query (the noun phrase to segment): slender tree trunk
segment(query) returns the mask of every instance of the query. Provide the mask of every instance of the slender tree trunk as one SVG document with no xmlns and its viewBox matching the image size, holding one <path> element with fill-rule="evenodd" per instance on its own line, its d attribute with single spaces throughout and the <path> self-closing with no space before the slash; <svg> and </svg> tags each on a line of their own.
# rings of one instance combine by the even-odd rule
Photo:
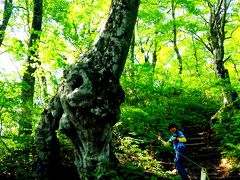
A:
<svg viewBox="0 0 240 180">
<path fill-rule="evenodd" d="M 20 127 L 19 132 L 21 134 L 31 134 L 32 130 L 32 116 L 31 118 L 32 110 L 34 93 L 34 89 L 35 81 L 34 72 L 36 71 L 37 67 L 40 63 L 38 59 L 38 51 L 40 36 L 42 24 L 42 0 L 34 0 L 33 18 L 32 23 L 31 33 L 28 46 L 29 54 L 28 58 L 27 59 L 27 67 L 25 72 L 23 76 L 22 85 L 22 100 L 23 106 L 22 115 L 21 119 L 19 123 Z"/>
<path fill-rule="evenodd" d="M 9 20 L 11 16 L 13 7 L 12 0 L 5 0 L 4 3 L 4 9 L 2 23 L 0 26 L 0 46 L 1 46 L 5 35 L 5 31 L 7 27 Z"/>
<path fill-rule="evenodd" d="M 135 71 L 134 73 L 135 69 L 134 71 L 135 59 L 135 30 L 134 28 L 132 37 L 131 39 L 130 50 L 129 54 L 130 52 L 130 60 L 131 62 L 129 68 L 131 69 L 129 69 L 130 71 L 128 72 L 130 77 L 134 77 Z M 127 71 L 124 72 L 127 73 Z"/>
<path fill-rule="evenodd" d="M 240 73 L 238 71 L 237 64 L 233 62 L 235 61 L 232 60 L 233 67 L 235 71 L 236 76 L 237 76 L 238 81 L 240 81 Z"/>
<path fill-rule="evenodd" d="M 147 49 L 144 49 L 144 43 L 143 45 L 144 41 L 143 43 L 141 40 L 140 38 L 140 50 L 143 55 L 144 55 L 144 59 L 145 63 L 149 63 L 149 52 L 152 45 L 150 45 L 149 49 L 145 50 Z M 146 44 L 148 44 L 150 39 L 151 38 L 147 38 L 147 39 L 145 43 Z"/>
<path fill-rule="evenodd" d="M 42 86 L 42 94 L 45 105 L 46 104 L 48 103 L 48 93 L 47 80 L 45 76 L 41 76 Z"/>
<path fill-rule="evenodd" d="M 199 62 L 198 58 L 197 49 L 195 43 L 195 41 L 193 35 L 192 36 L 192 42 L 194 50 L 195 63 L 195 67 L 197 75 L 200 76 L 199 69 Z"/>
<path fill-rule="evenodd" d="M 153 70 L 154 71 L 156 66 L 157 60 L 157 52 L 156 47 L 153 52 L 152 58 L 152 62 Z"/>
<path fill-rule="evenodd" d="M 132 64 L 134 64 L 135 58 L 135 52 L 134 54 L 135 50 L 135 31 L 133 31 L 133 35 L 131 40 L 130 51 L 130 57 Z"/>
<path fill-rule="evenodd" d="M 152 62 L 153 70 L 154 72 L 157 62 L 157 54 L 158 44 L 156 39 L 157 33 L 155 32 L 154 47 L 154 48 L 152 56 Z"/>
<path fill-rule="evenodd" d="M 179 69 L 178 67 L 179 71 L 179 74 L 182 74 L 183 65 L 182 62 L 182 58 L 177 45 L 177 31 L 176 20 L 175 13 L 176 5 L 175 0 L 172 0 L 171 2 L 172 8 L 172 12 L 173 28 L 173 40 L 174 50 L 177 56 L 178 62 L 179 65 L 178 64 Z"/>
<path fill-rule="evenodd" d="M 210 10 L 209 27 L 209 32 L 210 46 L 211 50 L 216 73 L 222 84 L 223 100 L 225 106 L 233 102 L 232 94 L 236 94 L 236 92 L 232 90 L 229 74 L 228 70 L 225 68 L 224 63 L 225 63 L 224 56 L 224 42 L 226 38 L 225 37 L 226 33 L 225 28 L 227 12 L 231 2 L 231 0 L 218 0 L 216 4 L 213 4 L 208 0 L 207 1 Z"/>
<path fill-rule="evenodd" d="M 49 157 L 55 151 L 49 146 L 55 142 L 55 130 L 59 127 L 60 131 L 68 136 L 73 143 L 75 156 L 75 163 L 80 179 L 97 179 L 101 178 L 106 170 L 105 163 L 110 161 L 110 146 L 112 127 L 119 119 L 120 111 L 120 105 L 124 100 L 124 93 L 119 83 L 119 79 L 123 70 L 130 45 L 139 5 L 139 0 L 112 0 L 109 17 L 104 30 L 100 36 L 98 42 L 82 57 L 76 63 L 71 65 L 64 73 L 64 80 L 59 88 L 58 93 L 50 103 L 48 108 L 44 111 L 43 116 L 37 129 L 37 143 L 40 147 L 40 162 L 45 162 L 39 164 L 45 164 L 42 168 L 40 176 L 43 179 L 47 179 L 48 165 L 53 163 Z"/>
</svg>

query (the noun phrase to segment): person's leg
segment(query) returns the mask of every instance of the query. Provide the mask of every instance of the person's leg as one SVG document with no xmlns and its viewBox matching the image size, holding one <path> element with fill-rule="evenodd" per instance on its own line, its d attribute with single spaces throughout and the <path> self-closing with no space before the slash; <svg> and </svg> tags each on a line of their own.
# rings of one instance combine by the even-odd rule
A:
<svg viewBox="0 0 240 180">
<path fill-rule="evenodd" d="M 189 179 L 186 171 L 184 165 L 184 157 L 180 154 L 182 154 L 184 153 L 184 149 L 182 149 L 180 148 L 178 152 L 176 152 L 175 162 L 176 168 L 179 174 L 183 180 L 187 180 Z"/>
</svg>

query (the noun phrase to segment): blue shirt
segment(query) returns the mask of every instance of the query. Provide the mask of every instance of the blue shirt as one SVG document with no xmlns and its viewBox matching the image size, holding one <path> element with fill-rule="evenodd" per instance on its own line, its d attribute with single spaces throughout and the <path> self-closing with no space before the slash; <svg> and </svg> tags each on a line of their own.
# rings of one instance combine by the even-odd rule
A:
<svg viewBox="0 0 240 180">
<path fill-rule="evenodd" d="M 174 141 L 173 139 L 174 137 L 181 138 L 185 138 L 184 133 L 183 135 L 182 131 L 178 131 L 173 134 L 172 135 L 169 139 L 168 142 L 169 142 L 174 146 L 172 147 L 176 150 L 178 150 L 179 147 L 185 147 L 185 144 L 182 142 Z"/>
</svg>

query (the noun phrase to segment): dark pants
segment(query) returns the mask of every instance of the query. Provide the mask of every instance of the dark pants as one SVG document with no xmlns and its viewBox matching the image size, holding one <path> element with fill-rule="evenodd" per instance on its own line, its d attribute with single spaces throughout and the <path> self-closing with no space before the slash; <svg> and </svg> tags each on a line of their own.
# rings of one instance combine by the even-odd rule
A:
<svg viewBox="0 0 240 180">
<path fill-rule="evenodd" d="M 185 154 L 185 147 L 181 146 L 177 148 L 179 149 L 177 150 L 175 150 L 175 158 L 174 160 L 175 166 L 179 174 L 183 180 L 189 180 L 187 173 L 184 167 L 184 158 L 185 157 L 181 156 Z"/>
</svg>

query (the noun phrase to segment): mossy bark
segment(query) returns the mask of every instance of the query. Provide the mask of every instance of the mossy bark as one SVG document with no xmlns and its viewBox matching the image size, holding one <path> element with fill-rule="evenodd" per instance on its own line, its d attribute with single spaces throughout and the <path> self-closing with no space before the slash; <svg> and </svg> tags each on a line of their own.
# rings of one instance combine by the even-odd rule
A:
<svg viewBox="0 0 240 180">
<path fill-rule="evenodd" d="M 73 144 L 75 155 L 75 163 L 80 179 L 97 179 L 101 178 L 106 170 L 103 164 L 110 161 L 110 146 L 112 127 L 118 120 L 120 115 L 120 106 L 124 99 L 124 92 L 119 82 L 125 63 L 129 48 L 138 10 L 139 0 L 113 0 L 110 9 L 109 17 L 104 29 L 95 45 L 74 64 L 64 71 L 64 79 L 62 83 L 59 87 L 58 93 L 50 103 L 48 108 L 43 115 L 37 130 L 37 142 L 40 146 L 39 151 L 44 156 L 40 157 L 40 161 L 42 161 L 46 164 L 51 164 L 49 156 L 54 154 L 51 145 L 56 143 L 55 134 L 55 130 L 59 128 L 61 132 L 67 135 L 71 140 Z M 48 179 L 46 171 L 49 171 L 49 166 L 46 165 L 41 172 L 43 178 Z"/>
<path fill-rule="evenodd" d="M 209 48 L 208 48 L 212 54 L 212 57 L 214 64 L 216 74 L 219 79 L 221 83 L 221 87 L 223 95 L 223 100 L 224 106 L 226 106 L 232 103 L 235 100 L 232 95 L 238 93 L 232 88 L 229 73 L 227 69 L 225 67 L 225 63 L 228 59 L 229 57 L 225 59 L 224 58 L 225 55 L 224 42 L 226 38 L 226 32 L 225 27 L 227 23 L 227 12 L 231 3 L 231 1 L 227 0 L 218 0 L 215 4 L 208 0 L 207 1 L 207 3 L 210 11 L 209 24 L 209 37 L 208 35 L 209 43 Z"/>
<path fill-rule="evenodd" d="M 34 0 L 33 15 L 31 31 L 31 33 L 28 45 L 28 50 L 29 54 L 27 58 L 26 63 L 27 63 L 26 70 L 23 75 L 22 82 L 21 98 L 22 100 L 22 108 L 21 117 L 19 121 L 19 134 L 22 135 L 22 134 L 29 135 L 32 133 L 32 123 L 33 125 L 32 111 L 34 100 L 34 94 L 35 78 L 34 74 L 37 69 L 37 66 L 41 64 L 39 60 L 38 54 L 41 31 L 42 31 L 42 23 L 43 7 L 42 9 L 43 4 L 42 0 Z"/>
</svg>

